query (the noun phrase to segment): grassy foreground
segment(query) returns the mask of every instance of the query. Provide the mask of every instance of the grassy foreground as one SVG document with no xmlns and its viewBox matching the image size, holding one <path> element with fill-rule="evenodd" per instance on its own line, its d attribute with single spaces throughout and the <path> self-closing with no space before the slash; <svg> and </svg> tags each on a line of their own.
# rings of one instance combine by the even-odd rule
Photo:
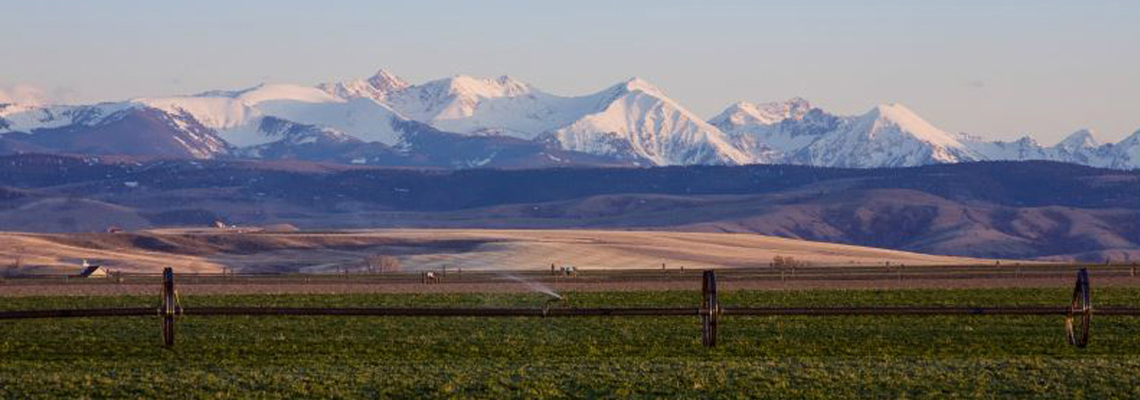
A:
<svg viewBox="0 0 1140 400">
<path fill-rule="evenodd" d="M 828 398 L 852 397 L 967 398 L 1004 396 L 1066 398 L 1140 398 L 1140 318 L 1094 317 L 1092 343 L 1082 351 L 1065 345 L 1060 317 L 984 317 L 724 317 L 721 328 L 721 346 L 712 350 L 700 347 L 700 325 L 696 318 L 484 318 L 260 317 L 183 317 L 179 322 L 179 344 L 171 351 L 160 346 L 158 317 L 11 321 L 0 321 L 0 398 L 57 397 L 444 397 L 467 398 L 619 397 Z M 1069 292 L 1062 289 L 734 292 L 721 294 L 723 305 L 1065 305 Z M 186 305 L 393 306 L 540 306 L 545 299 L 537 295 L 467 294 L 459 295 L 273 295 L 184 297 Z M 698 292 L 570 293 L 575 306 L 691 306 L 698 303 Z M 0 309 L 145 306 L 156 304 L 155 296 L 99 298 L 0 298 Z M 1104 289 L 1094 292 L 1096 304 L 1140 305 L 1140 289 Z"/>
</svg>

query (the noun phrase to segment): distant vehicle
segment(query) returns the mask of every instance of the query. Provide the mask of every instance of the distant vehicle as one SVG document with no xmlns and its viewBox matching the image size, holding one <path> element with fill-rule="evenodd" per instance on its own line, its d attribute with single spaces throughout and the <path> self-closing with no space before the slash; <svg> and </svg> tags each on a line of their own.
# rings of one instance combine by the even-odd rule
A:
<svg viewBox="0 0 1140 400">
<path fill-rule="evenodd" d="M 576 277 L 577 275 L 577 271 L 576 267 L 572 266 L 565 266 L 560 268 L 563 275 L 571 277 Z"/>
</svg>

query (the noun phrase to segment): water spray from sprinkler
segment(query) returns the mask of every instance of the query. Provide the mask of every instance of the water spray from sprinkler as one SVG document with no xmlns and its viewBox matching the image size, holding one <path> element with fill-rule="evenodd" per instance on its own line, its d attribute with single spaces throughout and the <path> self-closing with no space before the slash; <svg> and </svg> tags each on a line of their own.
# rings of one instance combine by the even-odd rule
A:
<svg viewBox="0 0 1140 400">
<path fill-rule="evenodd" d="M 510 274 L 505 274 L 504 277 L 511 280 L 521 283 L 533 291 L 551 296 L 555 301 L 564 299 L 564 296 L 559 294 L 549 287 L 541 283 L 529 280 Z"/>
</svg>

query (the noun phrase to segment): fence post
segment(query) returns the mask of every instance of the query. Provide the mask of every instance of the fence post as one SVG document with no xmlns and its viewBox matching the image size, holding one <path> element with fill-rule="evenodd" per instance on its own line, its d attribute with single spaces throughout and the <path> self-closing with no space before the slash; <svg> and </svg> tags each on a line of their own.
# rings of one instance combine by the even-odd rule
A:
<svg viewBox="0 0 1140 400">
<path fill-rule="evenodd" d="M 165 267 L 163 273 L 162 300 L 162 305 L 160 311 L 162 319 L 161 328 L 163 342 L 165 346 L 170 347 L 174 346 L 174 321 L 176 302 L 174 290 L 174 275 L 171 267 Z"/>
<path fill-rule="evenodd" d="M 715 273 L 713 270 L 707 270 L 703 272 L 702 287 L 702 292 L 703 298 L 700 311 L 703 330 L 702 341 L 704 346 L 709 347 L 716 347 L 717 323 L 718 317 L 720 313 L 720 307 L 717 299 Z"/>
</svg>

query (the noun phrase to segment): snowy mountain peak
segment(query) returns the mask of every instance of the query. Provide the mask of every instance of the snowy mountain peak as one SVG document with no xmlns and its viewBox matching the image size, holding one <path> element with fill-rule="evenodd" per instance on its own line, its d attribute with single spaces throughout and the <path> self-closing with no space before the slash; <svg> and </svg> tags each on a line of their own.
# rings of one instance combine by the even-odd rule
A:
<svg viewBox="0 0 1140 400">
<path fill-rule="evenodd" d="M 872 135 L 883 129 L 895 129 L 908 134 L 919 140 L 940 146 L 953 147 L 964 147 L 959 141 L 949 134 L 926 121 L 904 105 L 897 103 L 880 104 L 863 116 L 860 120 L 873 125 L 865 132 Z"/>
<path fill-rule="evenodd" d="M 429 82 L 412 88 L 420 88 L 438 95 L 470 97 L 475 98 L 485 98 L 508 97 L 524 93 L 528 90 L 528 86 L 522 82 L 516 81 L 506 76 L 498 78 L 479 78 L 466 75 L 459 75 Z"/>
<path fill-rule="evenodd" d="M 775 125 L 787 119 L 799 120 L 813 108 L 809 101 L 799 97 L 795 97 L 785 101 L 758 104 L 747 102 L 739 102 L 729 107 L 721 113 L 709 120 L 709 123 L 727 132 L 736 131 L 738 127 L 753 125 Z"/>
<path fill-rule="evenodd" d="M 756 104 L 752 105 L 759 110 L 772 114 L 781 115 L 787 118 L 798 118 L 813 108 L 812 104 L 806 99 L 797 96 L 783 101 Z"/>
<path fill-rule="evenodd" d="M 268 101 L 293 101 L 311 103 L 342 102 L 342 99 L 332 96 L 325 92 L 313 87 L 307 86 L 288 84 L 262 84 L 241 94 L 237 99 L 243 103 L 249 105 L 254 105 Z"/>
<path fill-rule="evenodd" d="M 596 94 L 570 99 L 571 104 L 581 107 L 582 116 L 545 136 L 565 149 L 604 155 L 650 165 L 722 164 L 743 164 L 753 161 L 751 157 L 729 143 L 723 132 L 710 125 L 663 94 L 661 90 L 641 78 L 632 78 Z"/>
<path fill-rule="evenodd" d="M 1058 147 L 1068 150 L 1073 150 L 1085 148 L 1094 148 L 1098 147 L 1102 144 L 1095 139 L 1093 131 L 1086 129 L 1081 129 L 1071 134 L 1062 141 L 1058 143 Z"/>
<path fill-rule="evenodd" d="M 27 103 L 7 102 L 0 102 L 0 117 L 7 115 L 25 112 L 36 109 L 40 107 L 36 105 Z"/>
<path fill-rule="evenodd" d="M 496 82 L 501 85 L 508 86 L 519 86 L 530 87 L 527 84 L 512 77 L 507 75 L 503 75 L 496 78 Z"/>
<path fill-rule="evenodd" d="M 808 100 L 798 96 L 789 99 L 780 103 L 786 104 L 793 108 L 802 109 L 810 109 L 812 104 Z"/>
<path fill-rule="evenodd" d="M 526 107 L 527 100 L 537 94 L 543 94 L 527 84 L 506 76 L 491 79 L 474 77 L 465 75 L 458 75 L 451 77 L 427 82 L 420 85 L 415 85 L 381 100 L 410 118 L 432 124 L 442 121 L 458 121 L 457 125 L 446 123 L 435 127 L 467 133 L 478 131 L 488 128 L 495 132 L 499 127 L 475 126 L 483 123 L 470 124 L 466 122 L 480 112 L 481 108 L 496 115 L 515 108 L 519 106 Z M 487 123 L 498 123 L 505 116 L 489 116 L 493 121 Z M 521 102 L 512 101 L 518 98 Z M 483 108 L 490 104 L 496 105 Z M 481 116 L 475 119 L 485 118 Z"/>
<path fill-rule="evenodd" d="M 953 136 L 932 125 L 904 106 L 892 103 L 878 106 L 861 116 L 853 118 L 829 119 L 835 123 L 827 127 L 831 129 L 818 134 L 804 147 L 788 153 L 790 161 L 803 164 L 861 168 L 874 167 L 892 167 L 915 166 L 928 164 L 961 162 L 980 159 L 974 150 L 962 142 L 969 139 L 965 136 Z"/>
<path fill-rule="evenodd" d="M 665 97 L 664 92 L 649 82 L 639 77 L 631 77 L 624 82 L 623 84 L 619 85 L 625 92 L 635 92 L 637 91 L 644 92 L 651 95 L 659 97 Z"/>
<path fill-rule="evenodd" d="M 1040 147 L 1039 142 L 1035 139 L 1029 136 L 1024 136 L 1014 142 L 1023 146 L 1027 146 Z"/>
<path fill-rule="evenodd" d="M 371 77 L 366 81 L 374 88 L 379 91 L 388 92 L 403 90 L 410 86 L 406 81 L 384 69 L 380 69 Z"/>
<path fill-rule="evenodd" d="M 1099 162 L 1097 166 L 1106 166 L 1110 168 L 1121 169 L 1140 169 L 1140 130 L 1138 130 L 1124 139 L 1114 144 L 1106 144 L 1094 150 L 1108 153 L 1109 157 Z"/>
<path fill-rule="evenodd" d="M 883 104 L 879 104 L 868 113 L 876 116 L 892 120 L 918 122 L 926 123 L 917 114 L 904 105 L 899 103 L 887 103 Z"/>
<path fill-rule="evenodd" d="M 407 89 L 411 85 L 396 75 L 384 69 L 380 69 L 372 76 L 366 79 L 359 79 L 339 82 L 318 84 L 316 88 L 331 95 L 345 99 L 364 98 L 382 101 L 394 93 Z"/>
<path fill-rule="evenodd" d="M 1140 129 L 1139 129 L 1126 138 L 1117 143 L 1121 144 L 1136 145 L 1140 145 Z"/>
</svg>

